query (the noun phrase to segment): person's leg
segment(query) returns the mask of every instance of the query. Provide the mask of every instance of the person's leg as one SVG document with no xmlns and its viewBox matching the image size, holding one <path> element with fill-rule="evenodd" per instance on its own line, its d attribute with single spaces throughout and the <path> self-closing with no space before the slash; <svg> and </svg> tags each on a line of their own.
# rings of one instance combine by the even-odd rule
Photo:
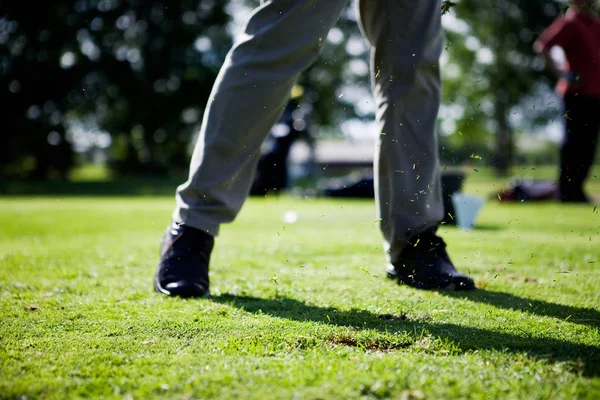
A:
<svg viewBox="0 0 600 400">
<path fill-rule="evenodd" d="M 578 141 L 580 133 L 579 104 L 578 97 L 566 96 L 563 101 L 564 129 L 563 141 L 560 150 L 560 166 L 559 187 L 560 197 L 561 201 L 569 202 L 584 201 L 584 196 L 577 184 L 573 181 L 573 174 L 579 160 L 578 149 Z"/>
<path fill-rule="evenodd" d="M 439 59 L 442 48 L 440 0 L 423 0 L 418 2 L 402 0 L 364 0 L 359 2 L 361 19 L 365 34 L 372 44 L 372 71 L 373 89 L 377 105 L 377 128 L 380 133 L 375 163 L 377 205 L 381 220 L 381 227 L 391 262 L 397 259 L 410 237 L 438 224 L 443 219 L 443 212 L 437 142 L 435 127 L 440 100 L 440 87 Z"/>
<path fill-rule="evenodd" d="M 590 127 L 588 139 L 588 150 L 587 163 L 583 177 L 584 181 L 586 180 L 588 176 L 596 158 L 596 154 L 598 147 L 598 140 L 600 136 L 600 97 L 594 97 L 591 102 L 591 106 L 590 113 L 594 118 L 590 121 Z"/>
<path fill-rule="evenodd" d="M 213 236 L 218 235 L 220 223 L 231 222 L 239 211 L 250 190 L 261 144 L 283 111 L 290 95 L 291 89 L 301 72 L 313 63 L 318 56 L 323 40 L 337 20 L 347 0 L 272 0 L 264 2 L 251 16 L 242 39 L 231 50 L 214 85 L 191 162 L 189 180 L 177 189 L 177 207 L 173 215 L 175 221 L 201 230 Z"/>
<path fill-rule="evenodd" d="M 324 39 L 345 5 L 347 0 L 269 0 L 262 3 L 251 16 L 242 39 L 230 51 L 217 79 L 210 97 L 192 159 L 188 181 L 177 189 L 177 207 L 173 214 L 173 223 L 165 232 L 158 269 L 154 282 L 155 291 L 171 296 L 198 297 L 209 295 L 209 264 L 215 236 L 219 233 L 220 224 L 234 220 L 249 192 L 259 156 L 260 146 L 283 111 L 293 85 L 299 74 L 316 59 Z"/>
<path fill-rule="evenodd" d="M 583 186 L 593 162 L 597 145 L 598 130 L 600 123 L 600 99 L 581 96 L 568 96 L 564 99 L 565 133 L 560 153 L 560 171 L 559 184 L 561 201 L 568 202 L 586 202 L 587 198 L 583 190 Z"/>
<path fill-rule="evenodd" d="M 362 31 L 372 45 L 371 61 L 373 88 L 377 109 L 378 147 L 375 160 L 376 198 L 387 258 L 393 273 L 409 258 L 410 279 L 413 286 L 428 288 L 449 286 L 454 284 L 468 290 L 473 287 L 472 279 L 456 273 L 445 252 L 443 241 L 435 235 L 435 230 L 443 218 L 438 145 L 435 127 L 439 108 L 441 87 L 439 61 L 442 49 L 441 0 L 358 0 Z"/>
</svg>

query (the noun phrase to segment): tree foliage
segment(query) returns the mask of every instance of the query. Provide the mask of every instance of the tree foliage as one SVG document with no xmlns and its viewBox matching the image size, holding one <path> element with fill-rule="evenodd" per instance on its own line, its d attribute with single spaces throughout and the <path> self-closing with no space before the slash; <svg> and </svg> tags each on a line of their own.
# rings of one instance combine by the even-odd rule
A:
<svg viewBox="0 0 600 400">
<path fill-rule="evenodd" d="M 3 105 L 3 135 L 6 144 L 0 148 L 0 176 L 32 176 L 42 178 L 63 176 L 74 162 L 73 151 L 106 146 L 112 168 L 121 173 L 163 173 L 169 168 L 186 167 L 191 145 L 216 75 L 233 40 L 226 26 L 230 20 L 227 7 L 235 1 L 195 0 L 58 0 L 36 3 L 34 13 L 27 2 L 7 1 L 0 3 L 0 100 Z M 515 110 L 527 109 L 520 123 L 532 125 L 548 119 L 543 107 L 533 110 L 528 103 L 551 83 L 530 49 L 534 39 L 565 7 L 559 0 L 491 0 L 486 2 L 456 0 L 442 2 L 447 42 L 444 64 L 444 105 L 442 115 L 446 158 L 464 159 L 479 143 L 488 144 L 491 136 L 496 137 L 494 161 L 499 168 L 506 168 L 511 160 Z M 357 28 L 353 10 L 349 7 L 342 15 L 337 26 L 326 39 L 322 57 L 299 80 L 305 91 L 304 102 L 311 110 L 312 124 L 339 134 L 343 122 L 373 118 L 373 106 L 369 95 L 368 49 Z M 101 132 L 86 139 L 81 132 Z M 246 0 L 249 7 L 259 4 L 255 0 Z"/>
<path fill-rule="evenodd" d="M 71 166 L 73 138 L 66 137 L 69 126 L 73 121 L 83 122 L 111 135 L 111 152 L 115 167 L 121 172 L 160 171 L 168 165 L 186 164 L 187 160 L 186 147 L 199 120 L 213 82 L 231 41 L 225 28 L 228 18 L 222 2 L 185 0 L 175 2 L 140 0 L 63 0 L 36 4 L 34 13 L 27 2 L 3 2 L 0 14 L 0 98 L 8 117 L 2 125 L 9 143 L 2 151 L 0 159 L 3 174 L 24 173 L 45 178 L 65 171 Z"/>
<path fill-rule="evenodd" d="M 453 138 L 457 147 L 473 148 L 473 143 L 479 141 L 485 143 L 493 142 L 490 138 L 495 138 L 493 149 L 493 164 L 502 171 L 510 166 L 514 150 L 515 119 L 510 116 L 519 113 L 519 123 L 529 127 L 548 121 L 548 107 L 535 107 L 535 97 L 540 96 L 552 83 L 544 70 L 544 66 L 531 50 L 536 37 L 564 10 L 564 3 L 554 0 L 545 1 L 533 0 L 492 0 L 484 2 L 472 0 L 457 0 L 450 9 L 450 15 L 443 18 L 453 18 L 454 23 L 446 24 L 447 56 L 444 77 L 444 93 L 445 103 L 454 121 Z"/>
</svg>

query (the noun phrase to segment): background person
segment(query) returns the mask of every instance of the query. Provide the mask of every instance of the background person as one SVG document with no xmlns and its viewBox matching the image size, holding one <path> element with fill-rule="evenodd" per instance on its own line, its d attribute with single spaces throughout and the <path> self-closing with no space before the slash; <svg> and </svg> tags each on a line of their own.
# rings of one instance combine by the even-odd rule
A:
<svg viewBox="0 0 600 400">
<path fill-rule="evenodd" d="M 549 69 L 558 77 L 557 92 L 563 99 L 565 122 L 565 133 L 560 155 L 560 165 L 559 188 L 561 202 L 588 202 L 587 197 L 584 192 L 583 186 L 594 160 L 600 126 L 600 18 L 593 12 L 594 0 L 573 0 L 565 16 L 559 18 L 543 32 L 534 44 L 534 51 L 543 56 Z M 566 64 L 562 70 L 550 55 L 550 51 L 555 45 L 562 48 L 566 57 Z"/>
</svg>

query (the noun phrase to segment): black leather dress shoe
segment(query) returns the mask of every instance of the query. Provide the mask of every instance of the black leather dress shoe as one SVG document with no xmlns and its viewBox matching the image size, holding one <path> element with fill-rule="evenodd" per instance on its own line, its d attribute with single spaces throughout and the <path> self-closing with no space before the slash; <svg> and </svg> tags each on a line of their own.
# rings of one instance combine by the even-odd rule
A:
<svg viewBox="0 0 600 400">
<path fill-rule="evenodd" d="M 169 296 L 190 297 L 203 297 L 209 295 L 209 265 L 210 257 L 214 244 L 214 238 L 206 233 L 194 228 L 183 225 L 172 223 L 165 233 L 162 243 L 160 260 L 154 282 L 155 291 Z"/>
<path fill-rule="evenodd" d="M 475 289 L 474 281 L 469 277 L 458 272 L 453 265 L 447 253 L 445 242 L 435 233 L 436 227 L 423 233 L 409 242 L 402 253 L 401 259 L 387 266 L 388 277 L 396 279 L 400 282 L 419 289 L 426 289 L 471 290 Z"/>
</svg>

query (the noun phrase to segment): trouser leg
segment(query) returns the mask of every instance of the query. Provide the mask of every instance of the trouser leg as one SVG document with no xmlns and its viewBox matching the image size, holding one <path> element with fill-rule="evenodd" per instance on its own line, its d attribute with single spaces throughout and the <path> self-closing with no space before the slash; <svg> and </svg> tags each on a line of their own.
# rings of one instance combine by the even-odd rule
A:
<svg viewBox="0 0 600 400">
<path fill-rule="evenodd" d="M 561 200 L 578 202 L 586 201 L 583 186 L 594 160 L 600 123 L 600 98 L 581 96 L 569 96 L 564 99 L 565 123 L 565 133 L 560 154 L 560 173 L 559 184 Z"/>
<path fill-rule="evenodd" d="M 358 4 L 363 32 L 372 45 L 371 65 L 373 89 L 377 107 L 376 122 L 380 135 L 378 140 L 375 160 L 376 198 L 386 253 L 390 262 L 396 262 L 409 238 L 430 227 L 437 226 L 443 217 L 438 148 L 435 126 L 440 100 L 440 83 L 439 60 L 442 48 L 440 0 L 359 0 Z"/>
<path fill-rule="evenodd" d="M 205 114 L 190 166 L 189 179 L 177 189 L 177 206 L 173 216 L 175 221 L 183 223 L 217 236 L 220 223 L 232 221 L 239 211 L 250 189 L 262 142 L 283 111 L 293 85 L 302 71 L 312 64 L 317 57 L 323 40 L 346 4 L 346 0 L 265 0 L 251 15 L 243 37 L 230 51 L 215 83 Z"/>
</svg>

